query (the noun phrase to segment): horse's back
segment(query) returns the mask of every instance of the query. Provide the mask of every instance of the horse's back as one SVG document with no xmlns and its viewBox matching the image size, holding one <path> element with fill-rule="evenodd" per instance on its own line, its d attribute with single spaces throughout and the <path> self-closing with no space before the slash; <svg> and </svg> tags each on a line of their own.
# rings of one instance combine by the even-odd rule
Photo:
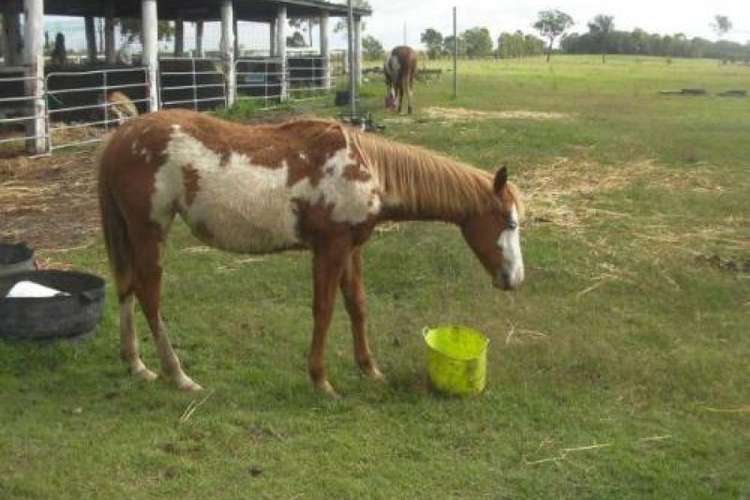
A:
<svg viewBox="0 0 750 500">
<path fill-rule="evenodd" d="M 149 219 L 166 230 L 176 213 L 180 214 L 196 235 L 206 243 L 231 251 L 262 253 L 298 246 L 304 242 L 299 227 L 304 206 L 327 205 L 333 221 L 355 223 L 365 220 L 374 205 L 375 187 L 360 156 L 349 145 L 346 133 L 340 124 L 318 120 L 300 120 L 277 125 L 246 126 L 187 111 L 167 111 L 144 116 L 125 124 L 115 133 L 105 153 L 102 168 L 108 170 L 123 196 L 133 192 L 149 200 Z"/>
</svg>

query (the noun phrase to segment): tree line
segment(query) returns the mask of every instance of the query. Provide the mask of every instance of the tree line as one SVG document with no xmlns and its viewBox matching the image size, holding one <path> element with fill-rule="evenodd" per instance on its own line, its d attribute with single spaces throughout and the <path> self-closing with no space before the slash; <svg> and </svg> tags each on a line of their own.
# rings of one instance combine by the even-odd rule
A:
<svg viewBox="0 0 750 500">
<path fill-rule="evenodd" d="M 712 58 L 727 61 L 750 61 L 750 40 L 746 45 L 721 39 L 732 29 L 732 23 L 726 16 L 716 15 L 711 26 L 720 38 L 717 42 L 698 37 L 690 38 L 681 33 L 670 35 L 651 34 L 637 28 L 631 32 L 616 30 L 613 16 L 600 14 L 587 24 L 588 31 L 584 33 L 567 33 L 575 23 L 571 16 L 559 10 L 540 11 L 533 26 L 542 38 L 519 30 L 514 33 L 502 32 L 494 43 L 487 27 L 474 27 L 460 34 L 457 41 L 459 56 L 472 58 L 477 57 L 519 58 L 546 54 L 549 61 L 556 40 L 560 39 L 560 52 L 570 54 L 601 54 L 604 63 L 608 54 L 619 54 L 695 58 Z M 446 36 L 431 27 L 421 33 L 420 41 L 425 45 L 427 57 L 433 59 L 452 55 L 456 42 L 452 35 Z"/>
<path fill-rule="evenodd" d="M 496 46 L 487 27 L 475 27 L 465 31 L 458 36 L 458 56 L 471 58 L 495 56 L 505 58 L 518 58 L 543 54 L 545 45 L 544 41 L 532 34 L 525 34 L 520 30 L 513 33 L 504 32 L 498 37 Z M 432 59 L 453 55 L 456 42 L 453 35 L 445 36 L 433 28 L 429 28 L 421 34 L 421 42 L 425 45 L 427 56 Z"/>
</svg>

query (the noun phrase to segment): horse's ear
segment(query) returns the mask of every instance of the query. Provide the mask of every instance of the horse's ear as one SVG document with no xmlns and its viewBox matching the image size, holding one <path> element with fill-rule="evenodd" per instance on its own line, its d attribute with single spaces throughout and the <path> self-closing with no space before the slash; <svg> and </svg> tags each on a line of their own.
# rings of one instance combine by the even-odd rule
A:
<svg viewBox="0 0 750 500">
<path fill-rule="evenodd" d="M 506 166 L 502 166 L 497 172 L 494 179 L 494 190 L 496 194 L 500 194 L 504 188 L 507 182 L 508 175 Z"/>
</svg>

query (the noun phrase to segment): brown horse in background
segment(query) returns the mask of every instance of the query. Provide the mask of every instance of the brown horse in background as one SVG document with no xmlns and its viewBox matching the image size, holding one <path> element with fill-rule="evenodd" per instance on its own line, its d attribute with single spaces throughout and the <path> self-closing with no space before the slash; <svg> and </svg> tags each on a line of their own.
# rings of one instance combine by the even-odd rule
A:
<svg viewBox="0 0 750 500">
<path fill-rule="evenodd" d="M 137 297 L 151 330 L 164 374 L 182 390 L 196 390 L 201 388 L 184 372 L 161 319 L 162 247 L 175 216 L 179 214 L 195 236 L 209 246 L 233 252 L 264 254 L 296 248 L 309 248 L 313 255 L 313 308 L 314 324 L 308 371 L 315 387 L 332 396 L 337 395 L 325 376 L 324 349 L 338 288 L 341 292 L 351 321 L 355 359 L 364 374 L 378 381 L 383 377 L 370 353 L 365 326 L 366 319 L 362 248 L 378 223 L 395 220 L 438 220 L 455 224 L 498 288 L 514 289 L 525 279 L 519 232 L 520 194 L 509 181 L 504 167 L 494 175 L 420 148 L 349 129 L 338 123 L 319 120 L 300 120 L 277 125 L 241 125 L 183 109 L 148 114 L 122 124 L 103 147 L 99 162 L 99 197 L 104 237 L 120 304 L 121 355 L 133 375 L 149 381 L 157 377 L 141 360 L 134 325 L 134 301 Z"/>
<path fill-rule="evenodd" d="M 408 101 L 407 108 L 410 115 L 413 111 L 412 101 L 413 97 L 413 85 L 417 70 L 417 59 L 416 52 L 411 48 L 407 46 L 400 46 L 393 49 L 390 56 L 386 61 L 384 67 L 385 80 L 387 88 L 386 107 L 392 110 L 396 110 L 396 101 L 398 101 L 398 112 L 401 113 L 405 94 Z"/>
</svg>

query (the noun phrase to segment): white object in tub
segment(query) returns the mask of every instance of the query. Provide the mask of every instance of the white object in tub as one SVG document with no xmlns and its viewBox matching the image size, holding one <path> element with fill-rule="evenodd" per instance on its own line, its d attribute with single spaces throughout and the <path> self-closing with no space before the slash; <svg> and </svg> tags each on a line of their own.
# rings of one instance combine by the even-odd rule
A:
<svg viewBox="0 0 750 500">
<path fill-rule="evenodd" d="M 5 298 L 47 298 L 60 295 L 67 296 L 71 294 L 29 281 L 20 281 L 13 286 L 7 294 Z"/>
</svg>

